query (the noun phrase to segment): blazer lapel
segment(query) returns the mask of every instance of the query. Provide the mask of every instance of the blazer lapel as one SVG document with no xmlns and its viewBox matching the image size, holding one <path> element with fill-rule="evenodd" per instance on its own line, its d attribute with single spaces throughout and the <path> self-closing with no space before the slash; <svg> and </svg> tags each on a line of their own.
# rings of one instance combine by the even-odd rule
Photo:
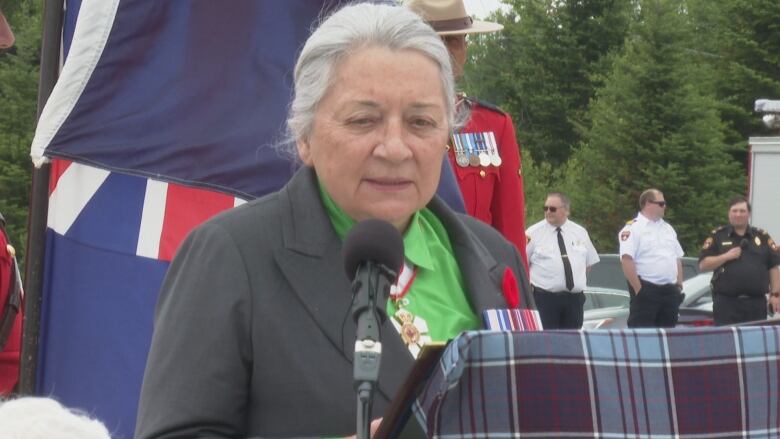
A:
<svg viewBox="0 0 780 439">
<path fill-rule="evenodd" d="M 507 304 L 504 298 L 502 288 L 503 273 L 506 266 L 498 263 L 489 251 L 465 225 L 455 213 L 447 207 L 441 199 L 435 196 L 428 206 L 444 224 L 451 242 L 455 256 L 464 279 L 466 290 L 474 311 L 478 314 L 480 321 L 484 325 L 482 312 L 487 309 L 507 308 Z"/>
<path fill-rule="evenodd" d="M 352 286 L 344 273 L 341 252 L 342 244 L 334 230 L 320 198 L 316 175 L 311 168 L 302 168 L 280 193 L 283 247 L 276 250 L 276 258 L 278 265 L 309 314 L 337 350 L 352 364 L 354 354 L 355 324 L 351 316 Z M 389 319 L 380 328 L 383 349 L 380 376 L 378 387 L 387 400 L 391 400 L 411 369 L 414 360 Z"/>
</svg>

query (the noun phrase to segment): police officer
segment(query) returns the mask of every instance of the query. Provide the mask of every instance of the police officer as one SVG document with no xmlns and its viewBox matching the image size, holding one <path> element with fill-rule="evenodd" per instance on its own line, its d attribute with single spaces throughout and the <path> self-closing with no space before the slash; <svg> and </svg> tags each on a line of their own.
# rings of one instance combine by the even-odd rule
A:
<svg viewBox="0 0 780 439">
<path fill-rule="evenodd" d="M 532 282 L 534 289 L 534 297 L 544 329 L 581 329 L 583 322 L 583 305 L 585 301 L 586 272 L 600 260 L 585 228 L 568 219 L 570 212 L 570 200 L 565 194 L 558 192 L 550 192 L 544 205 L 545 219 L 533 225 L 527 230 L 528 242 L 527 248 Z"/>
<path fill-rule="evenodd" d="M 526 259 L 526 247 L 523 184 L 519 150 L 511 117 L 494 105 L 460 94 L 458 103 L 459 109 L 469 109 L 470 119 L 463 129 L 453 134 L 449 151 L 449 159 L 455 171 L 468 214 L 496 228 L 506 238 L 517 246 L 522 257 Z M 404 5 L 422 16 L 442 38 L 451 56 L 455 79 L 461 78 L 467 58 L 467 34 L 487 33 L 501 30 L 503 26 L 496 23 L 474 20 L 467 14 L 462 0 L 405 0 Z"/>
<path fill-rule="evenodd" d="M 730 200 L 728 214 L 729 225 L 715 229 L 704 241 L 699 258 L 699 268 L 703 271 L 714 271 L 712 280 L 714 321 L 716 325 L 722 325 L 766 319 L 767 313 L 767 292 L 769 292 L 771 305 L 775 312 L 780 311 L 780 255 L 773 240 L 764 230 L 750 226 L 749 221 L 752 206 L 744 196 L 736 196 Z"/>
<path fill-rule="evenodd" d="M 682 299 L 682 264 L 681 259 L 684 253 L 678 241 L 675 230 L 663 219 L 667 205 L 663 193 L 656 189 L 648 189 L 641 194 L 639 200 L 640 210 L 635 219 L 628 221 L 619 234 L 621 265 L 629 286 L 629 291 L 631 295 L 628 327 L 673 327 L 677 324 L 679 305 Z"/>
</svg>

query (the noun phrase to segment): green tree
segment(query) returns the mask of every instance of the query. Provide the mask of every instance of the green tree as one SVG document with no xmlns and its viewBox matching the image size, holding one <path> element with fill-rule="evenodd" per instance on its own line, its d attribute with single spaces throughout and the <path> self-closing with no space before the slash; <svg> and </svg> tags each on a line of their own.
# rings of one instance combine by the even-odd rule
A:
<svg viewBox="0 0 780 439">
<path fill-rule="evenodd" d="M 729 156 L 714 98 L 707 79 L 710 73 L 690 51 L 693 37 L 683 2 L 678 0 L 644 0 L 640 20 L 633 25 L 623 53 L 616 59 L 613 69 L 589 110 L 590 126 L 585 133 L 586 142 L 567 165 L 567 184 L 596 245 L 602 251 L 614 251 L 617 247 L 617 233 L 626 219 L 634 217 L 640 192 L 651 187 L 660 188 L 670 203 L 666 217 L 677 230 L 680 241 L 688 254 L 694 254 L 704 234 L 722 219 L 728 195 L 744 187 L 738 164 Z"/>
<path fill-rule="evenodd" d="M 507 13 L 499 12 L 492 18 L 506 26 L 502 32 L 473 39 L 470 46 L 471 61 L 467 66 L 464 78 L 464 88 L 470 93 L 495 102 L 513 115 L 517 129 L 519 141 L 538 161 L 559 165 L 565 162 L 581 138 L 578 128 L 591 98 L 610 66 L 610 54 L 621 47 L 635 8 L 634 1 L 618 0 L 511 0 L 512 10 Z"/>
<path fill-rule="evenodd" d="M 9 2 L 4 3 L 3 9 L 16 37 L 15 46 L 5 53 L 0 53 L 0 210 L 7 220 L 9 234 L 16 249 L 19 260 L 23 261 L 26 238 L 31 166 L 29 151 L 35 126 L 36 118 L 37 85 L 39 73 L 39 58 L 41 39 L 41 9 L 40 2 L 24 1 L 9 7 Z"/>
<path fill-rule="evenodd" d="M 726 142 L 732 146 L 735 156 L 745 161 L 747 140 L 750 136 L 775 134 L 765 127 L 753 110 L 755 100 L 759 98 L 780 99 L 780 2 L 773 0 L 689 0 L 690 13 L 696 28 L 697 46 L 698 52 L 706 55 L 701 58 L 713 71 L 713 83 L 718 101 L 717 106 L 726 128 Z"/>
</svg>

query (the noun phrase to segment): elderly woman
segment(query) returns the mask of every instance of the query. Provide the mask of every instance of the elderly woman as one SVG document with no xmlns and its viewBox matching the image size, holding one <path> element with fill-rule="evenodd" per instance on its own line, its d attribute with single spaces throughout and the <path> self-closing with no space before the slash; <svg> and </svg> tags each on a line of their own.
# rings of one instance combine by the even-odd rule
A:
<svg viewBox="0 0 780 439">
<path fill-rule="evenodd" d="M 465 330 L 480 328 L 482 309 L 507 307 L 504 284 L 518 280 L 526 291 L 530 290 L 517 249 L 487 225 L 453 212 L 434 194 L 454 117 L 454 91 L 448 52 L 436 34 L 413 12 L 397 7 L 364 4 L 345 7 L 325 20 L 304 45 L 295 69 L 295 94 L 288 121 L 303 167 L 282 190 L 217 217 L 195 230 L 186 240 L 172 264 L 159 299 L 155 329 L 140 401 L 137 437 L 332 436 L 354 434 L 356 407 L 352 367 L 355 327 L 349 315 L 352 294 L 340 257 L 343 237 L 356 221 L 377 217 L 393 224 L 403 233 L 407 274 L 386 306 L 390 316 L 407 313 L 428 324 L 418 326 L 419 336 L 402 338 L 389 318 L 381 328 L 383 345 L 382 368 L 374 403 L 374 417 L 380 417 L 412 366 L 417 345 L 425 339 L 446 340 Z M 529 306 L 533 299 L 523 296 L 519 302 Z"/>
</svg>

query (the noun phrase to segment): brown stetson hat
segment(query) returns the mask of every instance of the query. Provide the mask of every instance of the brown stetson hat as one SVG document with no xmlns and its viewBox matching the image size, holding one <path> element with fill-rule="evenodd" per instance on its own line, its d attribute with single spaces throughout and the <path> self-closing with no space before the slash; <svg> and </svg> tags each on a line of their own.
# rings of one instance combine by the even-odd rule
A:
<svg viewBox="0 0 780 439">
<path fill-rule="evenodd" d="M 501 24 L 477 20 L 472 19 L 466 12 L 463 0 L 404 0 L 403 5 L 412 10 L 422 17 L 438 34 L 443 36 L 452 35 L 482 33 L 487 33 L 499 31 L 504 28 Z"/>
</svg>

